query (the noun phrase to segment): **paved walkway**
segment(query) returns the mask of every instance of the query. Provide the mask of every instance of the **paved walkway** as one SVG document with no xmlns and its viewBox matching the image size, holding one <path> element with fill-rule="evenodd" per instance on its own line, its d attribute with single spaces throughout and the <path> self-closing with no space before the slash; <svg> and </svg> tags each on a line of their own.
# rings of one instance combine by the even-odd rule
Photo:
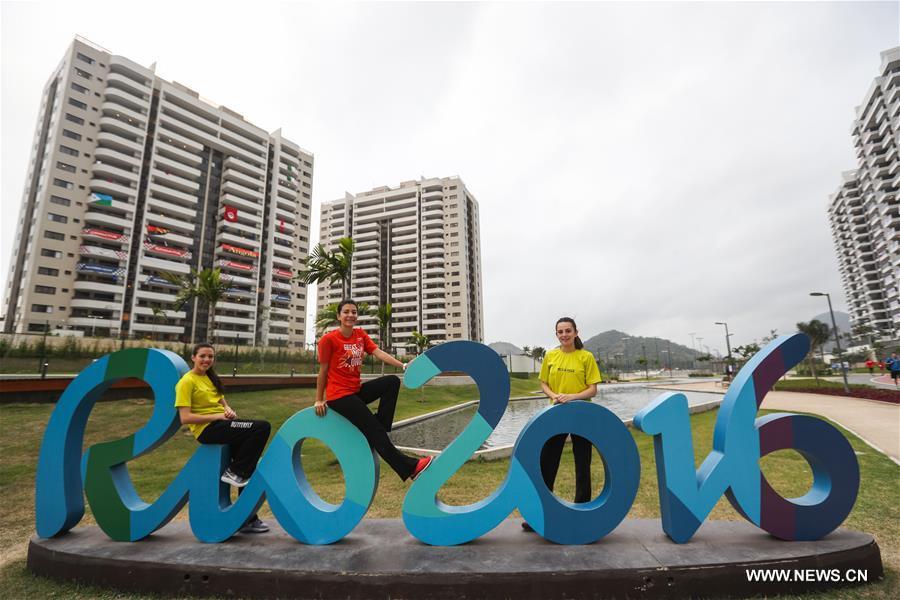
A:
<svg viewBox="0 0 900 600">
<path fill-rule="evenodd" d="M 900 465 L 900 405 L 870 400 L 806 393 L 769 391 L 762 405 L 763 409 L 803 412 L 821 415 L 849 430 L 877 450 L 885 454 L 896 463 Z M 724 389 L 716 383 L 705 382 L 656 387 L 675 390 L 724 393 Z"/>
</svg>

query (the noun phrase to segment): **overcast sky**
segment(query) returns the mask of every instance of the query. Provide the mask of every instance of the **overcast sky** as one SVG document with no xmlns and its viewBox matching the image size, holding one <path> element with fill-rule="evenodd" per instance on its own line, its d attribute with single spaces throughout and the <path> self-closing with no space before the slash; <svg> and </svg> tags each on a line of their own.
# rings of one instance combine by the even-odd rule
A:
<svg viewBox="0 0 900 600">
<path fill-rule="evenodd" d="M 473 3 L 367 4 L 221 3 L 91 3 L 2 2 L 2 244 L 11 249 L 42 88 L 75 34 L 146 66 L 156 62 L 159 76 L 183 83 L 270 131 L 276 129 L 315 154 L 313 231 L 318 232 L 318 205 L 328 200 L 422 176 L 460 175 L 480 203 L 486 340 L 552 347 L 554 320 L 563 315 L 575 317 L 585 337 L 613 327 L 635 335 L 662 336 L 690 346 L 690 331 L 724 354 L 724 334 L 714 321 L 727 321 L 738 345 L 777 329 L 783 333 L 828 308 L 822 299 L 807 296 L 813 290 L 831 292 L 837 309 L 845 305 L 826 215 L 828 196 L 838 188 L 841 172 L 856 166 L 849 126 L 878 69 L 880 52 L 898 44 L 898 3 L 700 4 L 551 4 Z M 1 262 L 4 292 L 9 259 Z"/>
</svg>

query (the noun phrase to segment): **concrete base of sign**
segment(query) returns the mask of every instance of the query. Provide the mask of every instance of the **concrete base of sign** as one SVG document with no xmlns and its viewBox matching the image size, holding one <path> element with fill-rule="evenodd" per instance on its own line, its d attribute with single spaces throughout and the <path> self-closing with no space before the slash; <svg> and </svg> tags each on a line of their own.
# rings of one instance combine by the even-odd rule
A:
<svg viewBox="0 0 900 600">
<path fill-rule="evenodd" d="M 593 545 L 560 547 L 520 528 L 521 520 L 509 519 L 488 534 L 468 544 L 454 547 L 429 547 L 410 536 L 399 519 L 366 519 L 344 540 L 329 546 L 306 546 L 295 541 L 276 526 L 267 534 L 240 534 L 223 544 L 202 544 L 192 536 L 186 522 L 171 523 L 144 541 L 133 543 L 113 542 L 96 527 L 78 528 L 56 539 L 31 539 L 27 567 L 37 575 L 132 591 L 182 595 L 258 598 L 487 598 L 706 597 L 741 597 L 816 590 L 879 580 L 884 575 L 879 548 L 869 534 L 841 529 L 817 542 L 782 542 L 744 522 L 713 521 L 705 523 L 689 543 L 677 545 L 664 536 L 658 520 L 627 519 L 614 532 Z M 748 569 L 789 570 L 789 581 L 749 581 Z"/>
</svg>

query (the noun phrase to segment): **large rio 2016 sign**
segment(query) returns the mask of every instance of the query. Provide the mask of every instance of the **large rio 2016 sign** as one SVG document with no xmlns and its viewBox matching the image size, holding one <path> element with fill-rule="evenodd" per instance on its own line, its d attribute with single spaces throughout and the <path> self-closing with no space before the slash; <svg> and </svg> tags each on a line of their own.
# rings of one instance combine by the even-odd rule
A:
<svg viewBox="0 0 900 600">
<path fill-rule="evenodd" d="M 37 533 L 42 537 L 59 536 L 75 526 L 84 514 L 83 491 L 101 528 L 114 540 L 139 541 L 167 523 L 188 502 L 192 533 L 203 542 L 226 541 L 266 499 L 276 519 L 295 539 L 308 544 L 330 544 L 348 535 L 364 516 L 376 493 L 379 463 L 362 434 L 334 411 L 319 419 L 310 407 L 293 415 L 277 431 L 247 487 L 232 505 L 227 487 L 218 480 L 228 460 L 225 446 L 201 445 L 160 497 L 150 504 L 140 498 L 129 477 L 126 462 L 152 451 L 179 430 L 179 418 L 173 405 L 175 384 L 188 367 L 180 357 L 166 350 L 133 350 L 112 353 L 89 366 L 66 389 L 48 423 L 40 454 L 36 486 Z M 617 417 L 597 403 L 571 402 L 536 413 L 517 438 L 506 479 L 489 497 L 468 506 L 448 506 L 436 499 L 440 489 L 492 432 L 508 405 L 509 381 L 502 359 L 486 346 L 471 342 L 450 342 L 430 349 L 408 367 L 404 383 L 414 389 L 444 371 L 463 371 L 477 382 L 481 400 L 472 421 L 408 490 L 401 510 L 410 534 L 431 545 L 452 545 L 468 542 L 492 530 L 515 509 L 545 538 L 561 544 L 588 544 L 612 532 L 628 513 L 638 489 L 641 462 L 632 435 Z M 748 362 L 725 395 L 716 421 L 712 451 L 695 471 L 687 400 L 682 393 L 665 393 L 636 415 L 634 425 L 654 438 L 663 531 L 675 542 L 689 541 L 723 493 L 744 518 L 775 536 L 788 540 L 815 540 L 838 528 L 853 507 L 859 486 L 858 462 L 848 440 L 828 422 L 804 415 L 772 414 L 756 419 L 757 409 L 773 383 L 806 355 L 810 343 L 803 334 L 779 337 Z M 576 504 L 558 499 L 543 483 L 539 466 L 540 449 L 550 436 L 569 431 L 590 439 L 603 458 L 606 474 L 603 492 L 588 503 Z M 94 403 L 111 384 L 128 376 L 142 379 L 152 387 L 156 401 L 148 424 L 123 439 L 93 445 L 81 454 L 85 427 Z M 320 439 L 336 454 L 346 482 L 345 497 L 340 506 L 324 502 L 309 485 L 302 468 L 300 448 L 306 438 Z M 799 451 L 811 465 L 814 480 L 810 492 L 799 498 L 785 499 L 772 489 L 759 468 L 760 457 L 783 448 Z"/>
</svg>

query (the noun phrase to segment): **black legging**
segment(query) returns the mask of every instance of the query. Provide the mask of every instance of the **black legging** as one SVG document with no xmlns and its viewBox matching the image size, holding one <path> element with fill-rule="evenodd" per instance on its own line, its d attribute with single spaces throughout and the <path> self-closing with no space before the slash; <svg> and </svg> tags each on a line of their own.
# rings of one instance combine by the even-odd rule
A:
<svg viewBox="0 0 900 600">
<path fill-rule="evenodd" d="M 575 462 L 575 476 L 576 488 L 574 502 L 579 503 L 589 502 L 592 496 L 591 485 L 591 473 L 590 469 L 593 447 L 590 441 L 580 436 L 572 434 L 572 443 Z M 541 452 L 540 461 L 541 472 L 545 483 L 549 490 L 553 490 L 560 463 L 562 451 L 568 434 L 562 433 L 548 439 Z"/>
<path fill-rule="evenodd" d="M 356 394 L 345 396 L 328 402 L 327 406 L 343 416 L 357 427 L 365 436 L 369 444 L 388 464 L 403 481 L 409 478 L 417 465 L 418 459 L 402 454 L 393 444 L 386 433 L 391 430 L 400 386 L 400 379 L 392 374 L 365 382 Z M 376 414 L 372 413 L 366 405 L 380 398 L 380 403 Z"/>
<path fill-rule="evenodd" d="M 224 444 L 229 446 L 231 457 L 229 468 L 235 474 L 243 478 L 249 478 L 255 470 L 260 457 L 270 434 L 271 426 L 269 422 L 262 420 L 241 420 L 236 419 L 214 421 L 205 428 L 197 439 L 201 444 Z M 244 524 L 248 524 L 258 519 L 257 513 L 252 513 Z M 239 496 L 244 488 L 238 488 Z"/>
</svg>

